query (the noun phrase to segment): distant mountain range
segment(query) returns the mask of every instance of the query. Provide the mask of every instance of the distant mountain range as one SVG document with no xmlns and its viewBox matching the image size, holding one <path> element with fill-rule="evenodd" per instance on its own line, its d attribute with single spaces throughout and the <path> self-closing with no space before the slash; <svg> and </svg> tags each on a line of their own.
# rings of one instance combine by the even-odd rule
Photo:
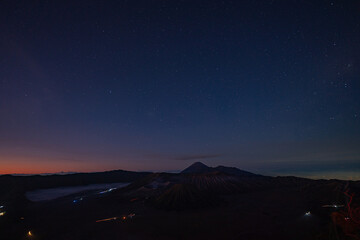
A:
<svg viewBox="0 0 360 240">
<path fill-rule="evenodd" d="M 317 180 L 295 177 L 273 177 L 254 174 L 237 168 L 224 166 L 210 167 L 200 162 L 196 162 L 179 173 L 132 172 L 120 170 L 95 173 L 80 173 L 64 175 L 34 176 L 0 176 L 0 204 L 6 208 L 7 224 L 2 228 L 9 231 L 3 235 L 13 237 L 3 239 L 23 239 L 14 237 L 17 233 L 28 234 L 29 227 L 43 239 L 82 239 L 73 234 L 79 231 L 86 231 L 88 237 L 96 234 L 96 239 L 110 239 L 114 237 L 121 239 L 129 239 L 140 233 L 135 239 L 145 239 L 150 233 L 157 232 L 149 239 L 177 239 L 179 235 L 183 239 L 235 239 L 262 239 L 336 239 L 327 237 L 321 238 L 308 238 L 313 233 L 305 226 L 322 227 L 321 232 L 328 233 L 330 228 L 325 224 L 330 224 L 332 211 L 336 211 L 340 214 L 348 209 L 341 207 L 330 208 L 322 206 L 347 206 L 349 199 L 344 192 L 360 196 L 360 181 Z M 114 183 L 116 182 L 132 182 L 125 187 L 106 191 L 101 194 L 82 192 L 43 202 L 32 202 L 24 198 L 24 192 L 35 189 L 85 185 L 97 183 Z M 120 216 L 128 216 L 133 213 L 136 219 L 120 220 Z M 345 215 L 345 219 L 339 215 L 346 229 L 350 218 Z M 359 202 L 355 197 L 352 202 L 352 206 L 360 206 Z M 110 220 L 99 224 L 95 224 L 98 219 Z M 67 229 L 59 232 L 58 229 Z M 166 237 L 160 238 L 161 234 Z"/>
<path fill-rule="evenodd" d="M 246 171 L 241 170 L 237 168 L 233 167 L 218 166 L 214 168 L 212 167 L 210 167 L 200 162 L 195 162 L 190 166 L 182 171 L 181 173 L 186 174 L 190 174 L 207 173 L 220 172 L 232 175 L 239 176 L 255 176 L 257 175 Z"/>
<path fill-rule="evenodd" d="M 330 195 L 344 187 L 347 182 L 338 180 L 316 180 L 294 177 L 272 177 L 259 175 L 233 167 L 220 166 L 214 167 L 210 167 L 200 162 L 196 162 L 191 165 L 179 173 L 165 173 L 135 172 L 120 170 L 92 173 L 80 173 L 61 175 L 57 174 L 53 175 L 16 176 L 6 175 L 0 176 L 0 202 L 10 202 L 15 199 L 18 200 L 26 201 L 23 196 L 26 191 L 37 189 L 84 185 L 101 183 L 132 182 L 127 187 L 114 191 L 114 194 L 126 195 L 130 197 L 151 199 L 151 201 L 156 207 L 167 209 L 177 209 L 177 210 L 218 205 L 221 201 L 221 195 L 239 194 L 267 189 L 289 187 L 300 187 L 311 192 L 317 187 L 317 192 Z M 359 186 L 359 181 L 354 184 Z"/>
<path fill-rule="evenodd" d="M 91 184 L 106 183 L 133 182 L 150 174 L 150 172 L 136 172 L 120 170 L 115 170 L 113 171 L 86 173 L 63 174 L 41 175 L 22 176 L 4 175 L 0 175 L 0 202 L 10 202 L 14 200 L 24 199 L 24 195 L 26 191 L 38 189 L 53 188 L 59 187 L 87 185 Z"/>
<path fill-rule="evenodd" d="M 56 172 L 54 173 L 47 173 L 31 174 L 20 173 L 8 174 L 0 174 L 0 176 L 6 175 L 17 176 L 34 176 L 38 175 L 42 176 L 55 175 L 61 175 L 76 174 L 81 172 Z"/>
<path fill-rule="evenodd" d="M 177 174 L 163 173 L 158 173 L 150 174 L 122 189 L 117 190 L 114 194 L 118 194 L 134 198 L 146 198 L 155 206 L 159 208 L 173 210 L 180 210 L 200 208 L 219 205 L 223 200 L 222 196 L 247 193 L 272 189 L 285 189 L 283 188 L 302 189 L 305 194 L 319 199 L 324 198 L 329 201 L 337 198 L 347 183 L 346 181 L 334 180 L 316 180 L 294 177 L 273 177 L 258 175 L 233 167 L 217 166 L 219 167 L 210 167 L 200 162 L 196 162 Z M 359 182 L 353 182 L 353 186 L 359 186 Z"/>
</svg>

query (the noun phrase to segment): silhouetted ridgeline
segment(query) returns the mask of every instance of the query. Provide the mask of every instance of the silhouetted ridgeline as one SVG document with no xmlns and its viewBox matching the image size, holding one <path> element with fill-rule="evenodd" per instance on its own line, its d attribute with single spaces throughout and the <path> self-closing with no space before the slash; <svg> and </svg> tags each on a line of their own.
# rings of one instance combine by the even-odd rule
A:
<svg viewBox="0 0 360 240">
<path fill-rule="evenodd" d="M 45 176 L 0 176 L 0 186 L 3 199 L 0 199 L 0 205 L 4 205 L 5 215 L 0 218 L 1 239 L 25 239 L 31 229 L 33 239 L 71 240 L 86 239 L 90 236 L 95 239 L 179 239 L 218 239 L 250 239 L 292 239 L 296 240 L 311 239 L 315 240 L 346 239 L 346 235 L 360 236 L 359 228 L 354 227 L 360 213 L 360 181 L 316 180 L 294 177 L 271 177 L 254 174 L 237 168 L 220 166 L 211 167 L 199 162 L 193 164 L 180 173 L 155 173 L 119 171 Z M 43 202 L 31 202 L 25 199 L 24 193 L 30 190 L 111 182 L 132 182 L 128 186 L 109 191 L 105 194 L 85 194 L 81 192 L 68 196 Z M 335 236 L 331 229 L 337 230 Z"/>
<path fill-rule="evenodd" d="M 145 176 L 151 173 L 147 172 L 136 172 L 120 170 L 116 170 L 112 171 L 89 173 L 80 173 L 64 175 L 59 175 L 57 174 L 44 176 L 40 175 L 26 176 L 20 176 L 4 175 L 0 176 L 0 201 L 6 202 L 20 198 L 23 199 L 23 194 L 27 191 L 38 189 L 49 188 L 72 186 L 86 185 L 91 184 L 107 183 L 122 182 L 132 182 Z"/>
<path fill-rule="evenodd" d="M 305 200 L 308 202 L 316 202 L 316 206 L 321 208 L 322 204 L 337 202 L 345 196 L 343 192 L 347 189 L 351 189 L 352 192 L 357 192 L 360 185 L 359 181 L 355 182 L 338 180 L 316 180 L 290 176 L 286 177 L 272 177 L 255 174 L 237 168 L 221 166 L 215 167 L 210 167 L 200 162 L 196 162 L 178 174 L 162 173 L 154 173 L 138 180 L 123 188 L 113 192 L 113 194 L 119 194 L 119 199 L 123 196 L 134 199 L 146 199 L 147 202 L 159 209 L 174 210 L 191 210 L 197 208 L 206 208 L 216 206 L 223 202 L 227 199 L 240 194 L 247 194 L 265 191 L 283 191 L 285 195 L 287 190 L 299 192 L 302 197 L 310 200 Z M 114 196 L 110 195 L 107 197 L 111 198 Z"/>
<path fill-rule="evenodd" d="M 182 171 L 181 173 L 185 174 L 189 174 L 208 173 L 220 172 L 224 173 L 241 177 L 250 177 L 261 176 L 256 174 L 249 172 L 233 167 L 218 166 L 216 167 L 210 167 L 200 162 L 196 162 L 190 166 Z"/>
</svg>

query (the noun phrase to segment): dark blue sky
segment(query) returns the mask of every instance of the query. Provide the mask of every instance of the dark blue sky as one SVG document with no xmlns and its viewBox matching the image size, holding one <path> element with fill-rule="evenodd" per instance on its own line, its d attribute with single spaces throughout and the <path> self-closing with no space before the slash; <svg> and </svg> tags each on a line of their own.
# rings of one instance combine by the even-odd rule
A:
<svg viewBox="0 0 360 240">
<path fill-rule="evenodd" d="M 170 170 L 181 169 L 195 161 L 202 161 L 210 165 L 230 165 L 260 173 L 328 176 L 337 172 L 337 177 L 360 178 L 360 1 L 354 1 L 176 1 L 1 1 L 0 9 L 0 173 L 20 172 L 92 171 L 119 168 L 133 170 Z"/>
</svg>

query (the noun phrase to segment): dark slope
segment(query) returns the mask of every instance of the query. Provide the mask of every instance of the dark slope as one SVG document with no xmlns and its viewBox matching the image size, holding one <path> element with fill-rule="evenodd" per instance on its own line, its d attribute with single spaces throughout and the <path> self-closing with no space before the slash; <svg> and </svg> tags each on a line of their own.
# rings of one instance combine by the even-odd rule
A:
<svg viewBox="0 0 360 240">
<path fill-rule="evenodd" d="M 155 200 L 155 206 L 163 209 L 174 210 L 185 210 L 192 209 L 209 207 L 218 205 L 220 200 L 216 196 L 207 191 L 203 191 L 199 190 L 196 186 L 192 184 L 180 183 L 181 184 L 176 184 L 171 187 L 158 197 Z"/>
<path fill-rule="evenodd" d="M 233 167 L 217 166 L 219 167 L 215 167 L 214 170 L 225 173 L 237 176 L 243 176 L 247 177 L 256 176 L 260 176 L 253 173 L 238 169 L 238 168 Z"/>
<path fill-rule="evenodd" d="M 187 176 L 186 182 L 195 186 L 200 190 L 205 191 L 209 191 L 211 192 L 225 194 L 229 193 L 233 193 L 246 192 L 250 188 L 241 183 L 240 179 L 237 176 L 224 174 L 219 172 L 214 172 L 212 173 L 193 175 Z"/>
<path fill-rule="evenodd" d="M 233 176 L 218 172 L 210 172 L 212 173 L 193 174 L 189 175 L 187 174 L 183 174 L 179 177 L 168 179 L 167 185 L 163 185 L 163 191 L 160 190 L 160 195 L 154 197 L 154 202 L 156 207 L 169 210 L 186 210 L 198 208 L 204 208 L 218 206 L 222 201 L 220 196 L 224 194 L 230 194 L 243 193 L 251 191 L 251 187 L 242 183 L 237 176 Z"/>
</svg>

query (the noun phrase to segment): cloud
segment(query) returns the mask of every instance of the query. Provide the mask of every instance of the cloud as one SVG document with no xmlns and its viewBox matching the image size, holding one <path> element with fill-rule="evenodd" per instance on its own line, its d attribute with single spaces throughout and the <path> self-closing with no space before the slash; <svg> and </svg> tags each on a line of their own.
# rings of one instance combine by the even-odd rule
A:
<svg viewBox="0 0 360 240">
<path fill-rule="evenodd" d="M 206 154 L 202 155 L 185 155 L 172 158 L 175 160 L 185 160 L 183 161 L 190 160 L 207 159 L 212 158 L 216 158 L 222 156 L 219 154 Z"/>
<path fill-rule="evenodd" d="M 159 159 L 174 160 L 182 161 L 195 160 L 205 159 L 216 158 L 222 156 L 221 154 L 150 154 L 145 156 L 147 157 Z"/>
</svg>

